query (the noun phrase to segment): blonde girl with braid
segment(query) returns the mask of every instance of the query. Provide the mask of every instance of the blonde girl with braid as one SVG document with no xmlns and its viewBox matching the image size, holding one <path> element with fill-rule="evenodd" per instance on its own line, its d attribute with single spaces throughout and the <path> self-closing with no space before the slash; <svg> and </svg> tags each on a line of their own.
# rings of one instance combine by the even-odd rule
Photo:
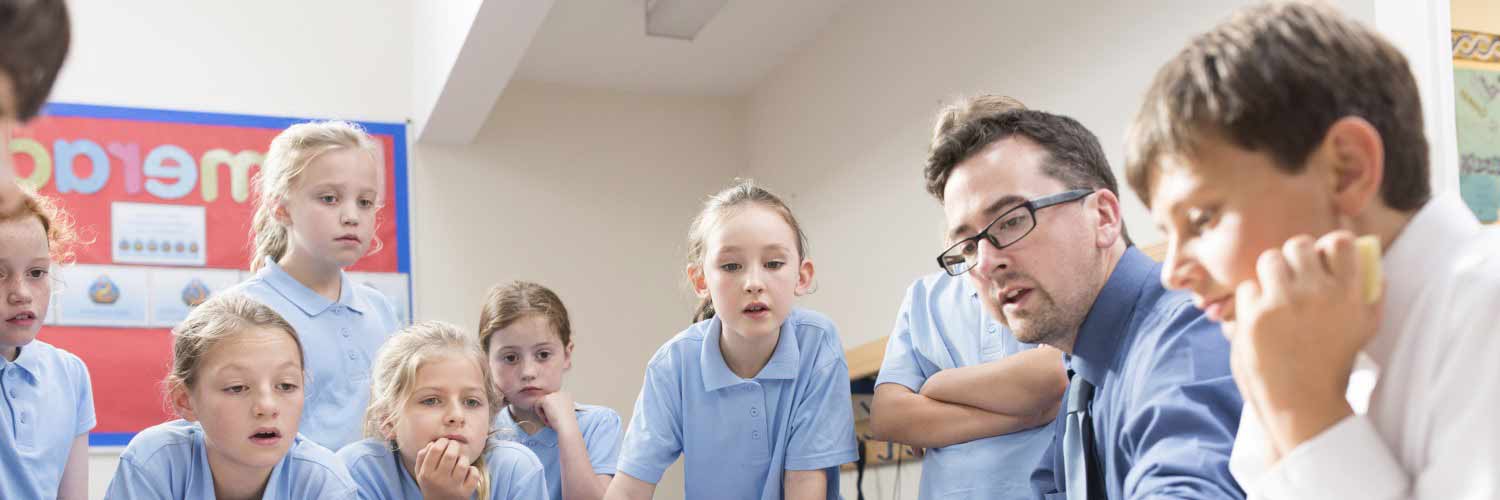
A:
<svg viewBox="0 0 1500 500">
<path fill-rule="evenodd" d="M 351 280 L 344 271 L 379 244 L 375 241 L 376 215 L 385 198 L 383 146 L 353 123 L 330 121 L 295 124 L 272 140 L 257 179 L 257 207 L 253 223 L 254 259 L 249 263 L 257 275 L 235 288 L 272 308 L 296 328 L 304 346 L 304 367 L 307 373 L 306 407 L 300 424 L 304 436 L 334 451 L 361 438 L 360 419 L 368 403 L 371 362 L 380 346 L 400 325 L 395 309 L 379 291 Z"/>
</svg>

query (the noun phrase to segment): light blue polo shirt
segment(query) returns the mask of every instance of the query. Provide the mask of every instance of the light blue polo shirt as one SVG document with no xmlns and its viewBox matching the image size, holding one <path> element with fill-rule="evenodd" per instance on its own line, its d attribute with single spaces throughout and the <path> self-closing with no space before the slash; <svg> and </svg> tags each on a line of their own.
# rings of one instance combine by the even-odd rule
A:
<svg viewBox="0 0 1500 500">
<path fill-rule="evenodd" d="M 106 499 L 215 499 L 213 473 L 209 466 L 202 427 L 198 423 L 176 420 L 154 426 L 137 434 L 128 445 L 105 494 Z M 275 465 L 267 482 L 263 500 L 316 498 L 323 499 L 356 499 L 358 495 L 355 483 L 339 460 L 327 449 L 298 435 L 282 461 Z"/>
<path fill-rule="evenodd" d="M 575 412 L 594 475 L 615 475 L 619 454 L 621 435 L 621 419 L 613 409 L 600 406 L 575 404 Z M 557 433 L 551 427 L 543 427 L 535 434 L 528 435 L 513 419 L 508 405 L 496 416 L 493 428 L 497 430 L 502 438 L 509 439 L 524 445 L 537 455 L 546 472 L 546 483 L 550 486 L 551 500 L 561 500 L 562 492 L 560 456 Z"/>
<path fill-rule="evenodd" d="M 399 453 L 393 450 L 390 441 L 378 439 L 366 439 L 347 446 L 338 452 L 338 456 L 347 466 L 359 488 L 361 500 L 388 500 L 405 499 L 420 500 L 422 496 L 419 486 L 401 461 Z M 540 462 L 530 450 L 515 442 L 490 439 L 485 454 L 485 467 L 491 486 L 490 500 L 547 500 L 548 496 L 548 485 L 545 481 L 546 474 Z"/>
<path fill-rule="evenodd" d="M 690 326 L 659 349 L 649 363 L 621 453 L 617 471 L 654 484 L 679 455 L 685 455 L 685 489 L 687 498 L 776 500 L 782 498 L 783 470 L 826 470 L 829 478 L 826 498 L 838 499 L 837 466 L 857 459 L 847 363 L 835 327 L 827 317 L 809 310 L 795 308 L 780 328 L 778 342 L 767 365 L 752 379 L 742 379 L 729 370 L 720 350 L 721 322 L 717 317 Z"/>
<path fill-rule="evenodd" d="M 0 498 L 55 498 L 74 442 L 81 435 L 90 431 L 96 423 L 90 378 L 84 363 L 75 355 L 39 340 L 34 340 L 20 348 L 16 361 L 0 360 L 0 428 Z"/>
<path fill-rule="evenodd" d="M 306 398 L 300 426 L 301 435 L 335 451 L 362 438 L 363 417 L 370 398 L 371 366 L 380 345 L 401 327 L 394 308 L 381 293 L 370 287 L 355 283 L 342 273 L 341 295 L 337 302 L 330 301 L 297 281 L 268 257 L 265 265 L 254 277 L 225 292 L 241 292 L 270 307 L 281 315 L 295 328 L 302 346 L 306 379 Z"/>
<path fill-rule="evenodd" d="M 975 365 L 997 360 L 1035 347 L 1016 340 L 1007 329 L 984 312 L 977 293 L 967 278 L 950 276 L 940 271 L 917 280 L 909 287 L 888 344 L 876 385 L 894 382 L 918 393 L 927 379 L 941 370 Z M 1031 496 L 1030 474 L 1052 441 L 1052 426 L 1044 426 L 944 447 L 926 449 L 918 491 L 920 499 L 961 498 L 1027 498 Z"/>
</svg>

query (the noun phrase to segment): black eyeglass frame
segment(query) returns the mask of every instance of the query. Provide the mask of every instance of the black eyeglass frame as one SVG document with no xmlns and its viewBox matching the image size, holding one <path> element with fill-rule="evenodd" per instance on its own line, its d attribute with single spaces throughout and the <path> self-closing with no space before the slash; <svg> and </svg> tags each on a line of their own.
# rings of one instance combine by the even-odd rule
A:
<svg viewBox="0 0 1500 500">
<path fill-rule="evenodd" d="M 968 264 L 968 259 L 963 256 L 962 250 L 959 250 L 957 255 L 951 256 L 949 254 L 971 242 L 976 244 L 976 250 L 980 239 L 984 239 L 998 250 L 1014 245 L 1029 235 L 1037 226 L 1036 212 L 1044 208 L 1080 200 L 1096 192 L 1094 189 L 1075 189 L 1029 200 L 1000 214 L 975 235 L 961 239 L 943 251 L 936 259 L 937 263 L 948 275 L 958 277 L 969 271 L 973 266 Z M 1027 210 L 1032 225 L 1024 233 L 1012 240 L 1003 244 L 989 232 L 993 226 L 1019 210 Z M 945 259 L 960 258 L 964 267 L 956 273 L 948 266 Z"/>
</svg>

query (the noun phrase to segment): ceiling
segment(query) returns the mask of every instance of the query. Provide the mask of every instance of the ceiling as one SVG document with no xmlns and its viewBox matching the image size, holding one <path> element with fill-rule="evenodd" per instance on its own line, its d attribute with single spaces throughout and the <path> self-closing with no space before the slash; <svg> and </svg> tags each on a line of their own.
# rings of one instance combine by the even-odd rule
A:
<svg viewBox="0 0 1500 500">
<path fill-rule="evenodd" d="M 646 93 L 723 96 L 744 95 L 787 58 L 816 37 L 848 0 L 730 0 L 692 42 L 644 35 L 644 0 L 557 0 L 531 42 L 514 76 L 518 79 Z"/>
</svg>

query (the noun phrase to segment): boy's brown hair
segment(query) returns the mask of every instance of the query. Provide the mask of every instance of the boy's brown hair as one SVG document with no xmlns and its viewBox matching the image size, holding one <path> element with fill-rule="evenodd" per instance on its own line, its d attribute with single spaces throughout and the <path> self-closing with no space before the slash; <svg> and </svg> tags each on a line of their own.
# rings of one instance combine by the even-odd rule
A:
<svg viewBox="0 0 1500 500">
<path fill-rule="evenodd" d="M 1244 9 L 1210 31 L 1194 38 L 1180 53 L 1159 70 L 1127 138 L 1126 179 L 1146 204 L 1150 205 L 1152 177 L 1164 159 L 1180 156 L 1191 157 L 1204 140 L 1223 140 L 1243 149 L 1268 153 L 1283 172 L 1301 173 L 1311 152 L 1318 147 L 1335 121 L 1352 116 L 1363 118 L 1377 130 L 1384 145 L 1384 177 L 1379 191 L 1385 204 L 1396 210 L 1415 211 L 1430 198 L 1428 146 L 1423 133 L 1423 118 L 1418 88 L 1404 55 L 1384 38 L 1327 6 L 1303 3 L 1270 3 Z"/>
<path fill-rule="evenodd" d="M 69 47 L 70 39 L 70 25 L 66 6 L 63 0 L 0 0 L 0 71 L 10 82 L 15 99 L 15 109 L 0 110 L 0 116 L 8 116 L 20 122 L 27 121 L 36 115 L 47 98 Z"/>
</svg>

